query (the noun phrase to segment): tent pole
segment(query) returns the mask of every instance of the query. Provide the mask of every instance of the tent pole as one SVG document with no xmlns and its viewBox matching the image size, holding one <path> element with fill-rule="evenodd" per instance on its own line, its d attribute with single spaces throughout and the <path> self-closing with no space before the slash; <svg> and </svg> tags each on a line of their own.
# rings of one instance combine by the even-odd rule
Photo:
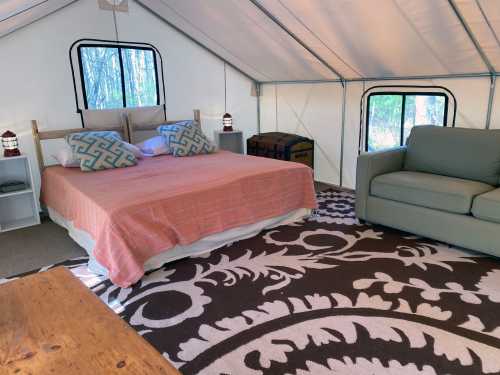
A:
<svg viewBox="0 0 500 375">
<path fill-rule="evenodd" d="M 325 60 L 304 42 L 284 24 L 270 12 L 257 0 L 248 0 L 253 4 L 272 21 L 284 31 L 293 39 L 312 55 L 320 62 L 339 78 L 343 85 L 344 83 L 344 77 L 334 68 Z"/>
<path fill-rule="evenodd" d="M 448 79 L 467 78 L 473 78 L 490 77 L 493 75 L 485 71 L 480 73 L 463 73 L 440 75 L 414 76 L 379 77 L 355 78 L 349 79 L 345 79 L 344 82 L 363 82 L 386 81 L 416 80 Z M 343 82 L 339 79 L 334 79 L 330 80 L 294 80 L 272 81 L 261 81 L 260 84 L 303 84 L 326 83 L 339 83 Z M 500 73 L 492 74 L 499 77 Z"/>
<path fill-rule="evenodd" d="M 454 0 L 448 0 L 448 2 L 457 17 L 468 35 L 471 41 L 475 47 L 478 53 L 482 59 L 488 70 L 492 75 L 496 73 L 495 69 L 487 56 L 483 50 L 480 45 L 459 9 Z"/>
<path fill-rule="evenodd" d="M 343 86 L 342 105 L 341 129 L 341 134 L 340 157 L 340 169 L 339 167 L 340 174 L 339 183 L 340 187 L 343 187 L 343 171 L 344 149 L 344 141 L 345 129 L 346 107 L 346 100 L 347 82 L 344 82 Z"/>
<path fill-rule="evenodd" d="M 500 47 L 500 40 L 496 32 L 486 14 L 479 0 L 475 0 L 475 2 L 482 16 L 494 38 L 498 46 Z"/>
<path fill-rule="evenodd" d="M 491 79 L 489 95 L 488 105 L 486 121 L 486 125 L 485 127 L 486 129 L 490 129 L 491 119 L 492 112 L 494 104 L 494 100 L 496 84 L 496 76 L 492 74 L 492 79 Z"/>
<path fill-rule="evenodd" d="M 257 103 L 257 129 L 259 135 L 261 132 L 261 84 L 259 83 L 254 84 L 256 85 Z"/>
</svg>

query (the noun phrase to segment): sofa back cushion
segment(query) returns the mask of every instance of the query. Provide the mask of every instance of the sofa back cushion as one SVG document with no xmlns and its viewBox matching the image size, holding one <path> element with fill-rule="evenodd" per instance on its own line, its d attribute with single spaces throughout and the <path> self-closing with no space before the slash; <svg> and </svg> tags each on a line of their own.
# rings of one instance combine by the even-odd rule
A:
<svg viewBox="0 0 500 375">
<path fill-rule="evenodd" d="M 491 130 L 456 128 L 432 126 L 418 126 L 413 128 L 407 143 L 407 151 L 404 166 L 406 170 L 430 173 L 478 181 L 486 183 L 494 186 L 499 184 L 500 166 L 500 130 Z"/>
</svg>

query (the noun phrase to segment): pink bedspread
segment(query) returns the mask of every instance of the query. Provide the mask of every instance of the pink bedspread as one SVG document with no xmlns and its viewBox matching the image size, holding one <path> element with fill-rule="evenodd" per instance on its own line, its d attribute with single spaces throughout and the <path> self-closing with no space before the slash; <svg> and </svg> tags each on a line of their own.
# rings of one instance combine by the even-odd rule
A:
<svg viewBox="0 0 500 375">
<path fill-rule="evenodd" d="M 143 265 L 148 259 L 178 244 L 189 244 L 209 235 L 288 213 L 299 208 L 316 208 L 316 202 L 311 169 L 300 164 L 235 154 L 228 152 L 219 152 L 215 154 L 180 158 L 164 156 L 142 160 L 136 167 L 94 172 L 82 172 L 77 168 L 50 167 L 45 170 L 42 179 L 42 199 L 47 206 L 55 210 L 76 227 L 89 233 L 95 241 L 94 257 L 109 270 L 109 276 L 112 282 L 124 288 L 138 281 L 143 275 Z"/>
</svg>

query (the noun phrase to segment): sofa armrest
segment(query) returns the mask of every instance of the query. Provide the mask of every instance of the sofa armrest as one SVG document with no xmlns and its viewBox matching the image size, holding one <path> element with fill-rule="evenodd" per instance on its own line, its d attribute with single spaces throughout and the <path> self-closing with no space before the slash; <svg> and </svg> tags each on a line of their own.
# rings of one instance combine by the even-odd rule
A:
<svg viewBox="0 0 500 375">
<path fill-rule="evenodd" d="M 356 181 L 356 201 L 355 199 L 356 214 L 358 218 L 366 220 L 366 212 L 367 200 L 370 193 L 370 187 L 372 179 L 379 175 L 387 173 L 399 171 L 403 168 L 404 159 L 406 152 L 406 147 L 399 147 L 392 149 L 383 151 L 367 153 L 358 156 L 357 160 Z"/>
</svg>

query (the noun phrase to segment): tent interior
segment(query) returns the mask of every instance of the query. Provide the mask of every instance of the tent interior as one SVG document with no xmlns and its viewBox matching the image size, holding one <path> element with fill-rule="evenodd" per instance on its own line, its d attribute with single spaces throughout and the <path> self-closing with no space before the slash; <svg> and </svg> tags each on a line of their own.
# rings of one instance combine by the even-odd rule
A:
<svg viewBox="0 0 500 375">
<path fill-rule="evenodd" d="M 0 368 L 15 373 L 114 373 L 117 367 L 130 373 L 189 374 L 383 374 L 459 374 L 500 373 L 500 254 L 500 84 L 500 0 L 4 0 L 0 2 L 0 138 L 6 155 L 0 158 L 0 328 Z M 107 329 L 94 320 L 109 313 L 100 307 L 105 304 L 114 311 L 109 321 L 118 331 Z M 81 308 L 71 302 L 71 295 L 97 299 Z M 63 150 L 78 168 L 67 168 L 62 159 Z M 69 303 L 57 313 L 49 310 L 63 300 Z M 28 324 L 27 311 L 38 316 Z"/>
</svg>

